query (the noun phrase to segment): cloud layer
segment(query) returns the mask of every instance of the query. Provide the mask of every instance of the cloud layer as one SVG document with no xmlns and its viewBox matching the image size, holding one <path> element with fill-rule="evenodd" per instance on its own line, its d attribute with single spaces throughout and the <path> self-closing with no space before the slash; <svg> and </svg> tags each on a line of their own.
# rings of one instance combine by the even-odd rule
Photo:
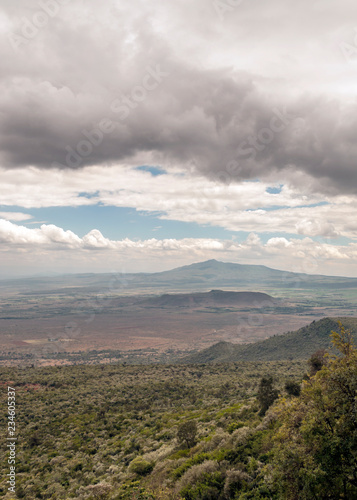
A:
<svg viewBox="0 0 357 500">
<path fill-rule="evenodd" d="M 346 246 L 339 246 L 316 242 L 309 238 L 301 239 L 274 237 L 263 243 L 255 233 L 251 233 L 246 240 L 240 243 L 226 240 L 189 238 L 183 239 L 169 239 L 159 240 L 154 238 L 141 241 L 134 241 L 127 238 L 119 241 L 114 241 L 104 237 L 96 228 L 91 231 L 82 238 L 70 231 L 66 231 L 54 225 L 43 225 L 39 228 L 31 229 L 0 219 L 0 231 L 1 255 L 7 259 L 9 267 L 17 265 L 17 273 L 22 273 L 22 266 L 31 265 L 32 273 L 53 271 L 51 264 L 56 260 L 56 269 L 61 270 L 61 254 L 66 251 L 65 271 L 74 266 L 77 272 L 85 271 L 90 272 L 99 270 L 105 273 L 124 265 L 127 272 L 142 271 L 149 263 L 152 270 L 162 270 L 163 260 L 166 268 L 201 260 L 213 258 L 235 262 L 268 264 L 272 267 L 309 273 L 357 275 L 353 270 L 357 261 L 357 243 L 352 243 Z"/>
<path fill-rule="evenodd" d="M 357 59 L 356 2 L 327 0 L 215 1 L 113 0 L 104 3 L 97 0 L 2 0 L 0 12 L 0 181 L 0 246 L 4 272 L 25 269 L 101 270 L 123 261 L 133 270 L 158 270 L 212 257 L 292 269 L 297 262 L 307 272 L 351 274 L 356 261 L 357 109 L 355 86 Z M 178 237 L 172 228 L 172 238 L 119 239 L 112 231 L 110 240 L 99 221 L 81 231 L 71 224 L 70 209 L 93 205 L 100 221 L 99 206 L 135 208 L 136 212 L 171 221 L 194 223 L 207 227 L 223 228 L 231 233 L 232 240 Z M 41 210 L 41 223 L 30 213 L 34 208 L 67 207 L 54 222 L 47 210 Z M 153 166 L 161 169 L 156 176 L 138 167 Z"/>
<path fill-rule="evenodd" d="M 354 192 L 357 180 L 356 158 L 357 106 L 353 92 L 355 32 L 345 21 L 357 13 L 356 5 L 352 1 L 300 2 L 276 0 L 258 8 L 254 2 L 244 1 L 220 15 L 213 2 L 199 1 L 172 6 L 158 0 L 149 3 L 135 0 L 128 6 L 112 0 L 105 9 L 101 2 L 65 1 L 54 0 L 40 3 L 22 0 L 18 2 L 3 1 L 0 27 L 7 43 L 1 45 L 0 56 L 5 63 L 0 75 L 0 164 L 8 169 L 31 165 L 43 168 L 58 167 L 80 169 L 87 165 L 122 163 L 134 165 L 144 163 L 159 164 L 169 169 L 178 165 L 192 175 L 199 174 L 224 183 L 256 178 L 265 179 L 273 177 L 300 186 L 310 184 L 308 189 L 333 194 Z M 352 48 L 349 58 L 343 44 L 349 44 Z M 58 5 L 50 16 L 49 5 Z"/>
<path fill-rule="evenodd" d="M 357 239 L 357 224 L 351 215 L 357 211 L 357 200 L 355 196 L 324 196 L 308 193 L 302 188 L 265 182 L 245 182 L 226 184 L 218 183 L 205 177 L 190 176 L 179 170 L 158 176 L 120 164 L 109 169 L 100 166 L 90 167 L 77 171 L 50 170 L 45 172 L 37 168 L 13 170 L 0 170 L 0 182 L 3 187 L 2 204 L 10 207 L 16 205 L 26 208 L 97 205 L 134 208 L 138 211 L 154 213 L 158 218 L 220 227 L 232 231 L 241 231 L 273 234 L 284 233 L 329 239 L 333 240 L 338 237 Z M 25 220 L 26 214 L 18 215 L 5 211 L 3 217 L 12 220 Z M 20 176 L 22 183 L 17 183 Z"/>
</svg>

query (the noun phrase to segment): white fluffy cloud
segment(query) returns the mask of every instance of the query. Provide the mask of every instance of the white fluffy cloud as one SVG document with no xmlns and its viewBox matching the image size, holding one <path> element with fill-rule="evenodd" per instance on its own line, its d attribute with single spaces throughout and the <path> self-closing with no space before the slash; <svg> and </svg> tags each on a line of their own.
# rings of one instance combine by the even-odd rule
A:
<svg viewBox="0 0 357 500">
<path fill-rule="evenodd" d="M 357 238 L 357 224 L 351 215 L 357 211 L 357 196 L 323 196 L 312 193 L 307 189 L 298 189 L 286 184 L 280 187 L 280 194 L 268 189 L 276 187 L 276 182 L 246 182 L 227 184 L 218 183 L 204 177 L 190 176 L 175 168 L 166 175 L 153 176 L 148 172 L 136 170 L 126 166 L 113 166 L 109 168 L 98 166 L 92 166 L 80 171 L 56 170 L 43 171 L 37 168 L 25 169 L 17 171 L 0 169 L 0 182 L 4 189 L 1 199 L 4 206 L 20 205 L 25 208 L 38 208 L 43 207 L 93 205 L 99 203 L 109 206 L 124 207 L 132 207 L 139 211 L 156 212 L 160 218 L 222 227 L 232 231 L 241 231 L 263 233 L 287 233 L 329 239 L 341 236 L 352 239 Z M 99 239 L 96 245 L 102 245 Z"/>
<path fill-rule="evenodd" d="M 10 221 L 24 221 L 32 219 L 32 216 L 29 214 L 27 214 L 19 212 L 1 212 L 0 210 L 0 218 Z"/>
<path fill-rule="evenodd" d="M 66 231 L 54 225 L 42 225 L 40 229 L 36 228 L 32 229 L 22 226 L 15 225 L 9 221 L 0 219 L 0 241 L 3 246 L 10 245 L 26 247 L 34 245 L 55 246 L 64 245 L 69 248 L 78 248 L 82 242 L 80 238 L 70 231 Z"/>
<path fill-rule="evenodd" d="M 31 229 L 0 219 L 0 232 L 1 254 L 11 268 L 12 259 L 21 257 L 20 270 L 22 265 L 31 264 L 32 273 L 37 271 L 48 272 L 55 261 L 57 270 L 61 270 L 63 251 L 66 250 L 66 271 L 71 267 L 71 262 L 77 271 L 97 271 L 108 272 L 125 263 L 126 272 L 142 271 L 146 269 L 161 270 L 209 258 L 242 263 L 259 263 L 282 269 L 311 273 L 357 275 L 356 269 L 357 259 L 357 242 L 344 246 L 317 242 L 307 237 L 303 239 L 274 237 L 263 243 L 255 233 L 251 233 L 244 242 L 228 240 L 194 238 L 158 240 L 154 238 L 140 241 L 134 241 L 127 238 L 118 241 L 106 239 L 96 228 L 82 238 L 70 231 L 66 231 L 53 225 L 42 225 L 41 228 Z"/>
</svg>

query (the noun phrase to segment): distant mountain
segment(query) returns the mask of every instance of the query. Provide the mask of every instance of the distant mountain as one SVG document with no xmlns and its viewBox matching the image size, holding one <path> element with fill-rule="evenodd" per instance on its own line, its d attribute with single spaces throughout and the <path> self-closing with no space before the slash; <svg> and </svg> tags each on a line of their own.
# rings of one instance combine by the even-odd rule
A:
<svg viewBox="0 0 357 500">
<path fill-rule="evenodd" d="M 223 287 L 241 289 L 246 286 L 258 288 L 260 285 L 281 288 L 316 288 L 325 287 L 344 288 L 357 287 L 357 278 L 333 277 L 289 272 L 273 269 L 260 265 L 246 265 L 221 262 L 214 259 L 177 268 L 172 270 L 140 276 L 132 275 L 131 284 L 136 284 L 141 286 L 183 289 L 191 288 L 195 290 L 211 288 L 219 288 Z"/>
<path fill-rule="evenodd" d="M 309 325 L 296 331 L 274 336 L 262 341 L 250 344 L 234 344 L 227 342 L 220 342 L 206 349 L 188 356 L 179 362 L 194 364 L 226 362 L 251 361 L 271 361 L 291 359 L 306 359 L 318 349 L 327 349 L 331 348 L 331 340 L 330 336 L 332 330 L 338 330 L 338 320 L 340 320 L 345 328 L 350 328 L 354 335 L 355 342 L 357 343 L 357 318 L 324 318 Z"/>
<path fill-rule="evenodd" d="M 244 283 L 264 283 L 274 281 L 281 281 L 287 277 L 287 275 L 292 274 L 296 277 L 294 273 L 287 273 L 258 265 L 245 265 L 221 262 L 213 259 L 203 262 L 193 264 L 181 267 L 168 271 L 151 274 L 150 279 L 151 283 L 170 283 L 179 284 L 206 285 L 210 283 L 224 284 L 233 286 Z"/>
<path fill-rule="evenodd" d="M 279 302 L 268 294 L 257 292 L 239 292 L 216 290 L 211 290 L 210 292 L 194 293 L 187 293 L 165 294 L 157 297 L 153 297 L 140 302 L 140 305 L 152 307 L 208 307 L 234 307 L 247 306 L 252 307 L 273 306 Z"/>
<path fill-rule="evenodd" d="M 157 290 L 178 291 L 207 291 L 213 288 L 225 288 L 239 290 L 259 290 L 259 287 L 306 289 L 310 288 L 329 288 L 336 289 L 357 288 L 357 278 L 335 277 L 288 272 L 273 269 L 259 265 L 245 265 L 233 263 L 225 263 L 213 259 L 158 273 L 131 273 L 127 274 L 115 273 L 97 274 L 93 273 L 66 275 L 56 277 L 19 279 L 13 280 L 0 280 L 0 291 L 12 289 L 30 293 L 54 292 L 75 294 L 79 291 L 91 293 L 106 292 L 112 290 L 116 293 L 127 290 L 137 290 L 153 292 Z"/>
</svg>

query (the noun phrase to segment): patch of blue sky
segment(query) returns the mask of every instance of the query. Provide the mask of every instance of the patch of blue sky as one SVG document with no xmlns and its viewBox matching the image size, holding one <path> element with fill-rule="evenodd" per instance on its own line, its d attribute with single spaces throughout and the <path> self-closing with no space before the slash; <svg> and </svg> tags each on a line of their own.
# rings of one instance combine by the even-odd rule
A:
<svg viewBox="0 0 357 500">
<path fill-rule="evenodd" d="M 145 166 L 139 166 L 134 169 L 136 170 L 148 172 L 153 176 L 158 176 L 167 174 L 167 171 L 161 167 L 155 166 L 149 166 L 143 165 Z"/>
<path fill-rule="evenodd" d="M 322 206 L 328 205 L 332 204 L 326 201 L 320 201 L 322 202 L 312 203 L 314 204 L 300 205 L 292 208 L 312 208 Z"/>
<path fill-rule="evenodd" d="M 90 199 L 98 197 L 100 193 L 98 192 L 100 191 L 97 191 L 93 192 L 82 192 L 78 193 L 77 197 L 82 197 Z"/>
<path fill-rule="evenodd" d="M 336 246 L 347 246 L 351 243 L 355 243 L 355 240 L 353 240 L 347 237 L 342 236 L 334 237 L 315 236 L 310 238 L 314 240 L 315 241 L 324 244 L 330 244 Z"/>
<path fill-rule="evenodd" d="M 32 228 L 39 227 L 43 224 L 53 224 L 66 230 L 70 230 L 81 237 L 96 228 L 106 237 L 113 240 L 128 238 L 134 240 L 155 238 L 159 239 L 174 238 L 178 239 L 187 238 L 201 238 L 230 239 L 234 236 L 240 238 L 245 232 L 232 232 L 220 227 L 165 219 L 160 218 L 161 212 L 137 211 L 133 208 L 127 208 L 98 205 L 88 205 L 76 207 L 53 207 L 25 209 L 18 207 L 0 207 L 0 211 L 15 212 L 21 211 L 31 215 L 32 219 L 17 223 Z"/>
<path fill-rule="evenodd" d="M 280 194 L 283 188 L 283 184 L 278 185 L 280 186 L 268 187 L 266 188 L 266 192 L 270 194 Z"/>
<path fill-rule="evenodd" d="M 311 204 L 292 206 L 286 205 L 280 205 L 264 206 L 252 209 L 247 209 L 244 211 L 249 212 L 253 212 L 257 210 L 271 211 L 275 211 L 285 209 L 294 209 L 309 208 L 313 208 L 330 204 L 329 202 L 323 201 L 324 202 L 320 202 Z"/>
<path fill-rule="evenodd" d="M 253 212 L 261 210 L 268 211 L 276 211 L 278 210 L 291 208 L 293 208 L 288 206 L 282 205 L 274 205 L 272 206 L 264 206 L 252 209 L 247 209 L 243 211 L 248 212 Z"/>
</svg>

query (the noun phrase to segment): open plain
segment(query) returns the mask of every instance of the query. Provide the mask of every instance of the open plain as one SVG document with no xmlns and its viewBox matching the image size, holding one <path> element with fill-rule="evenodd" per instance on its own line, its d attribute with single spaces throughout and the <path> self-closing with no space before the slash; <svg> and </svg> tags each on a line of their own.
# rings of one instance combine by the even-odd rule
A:
<svg viewBox="0 0 357 500">
<path fill-rule="evenodd" d="M 0 349 L 1 363 L 39 362 L 43 364 L 61 364 L 76 361 L 92 362 L 117 360 L 154 361 L 176 360 L 190 352 L 206 348 L 222 340 L 239 344 L 259 341 L 274 335 L 294 330 L 326 316 L 357 316 L 357 289 L 354 280 L 345 279 L 348 286 L 342 287 L 342 278 L 335 278 L 336 286 L 324 277 L 298 279 L 285 273 L 283 280 L 270 277 L 280 272 L 272 270 L 266 279 L 260 270 L 254 269 L 245 277 L 246 267 L 209 261 L 163 273 L 143 276 L 130 275 L 126 281 L 121 277 L 114 286 L 107 275 L 69 276 L 58 279 L 31 280 L 3 282 L 0 288 Z M 222 289 L 210 289 L 214 280 Z M 173 292 L 167 293 L 170 281 Z"/>
</svg>

